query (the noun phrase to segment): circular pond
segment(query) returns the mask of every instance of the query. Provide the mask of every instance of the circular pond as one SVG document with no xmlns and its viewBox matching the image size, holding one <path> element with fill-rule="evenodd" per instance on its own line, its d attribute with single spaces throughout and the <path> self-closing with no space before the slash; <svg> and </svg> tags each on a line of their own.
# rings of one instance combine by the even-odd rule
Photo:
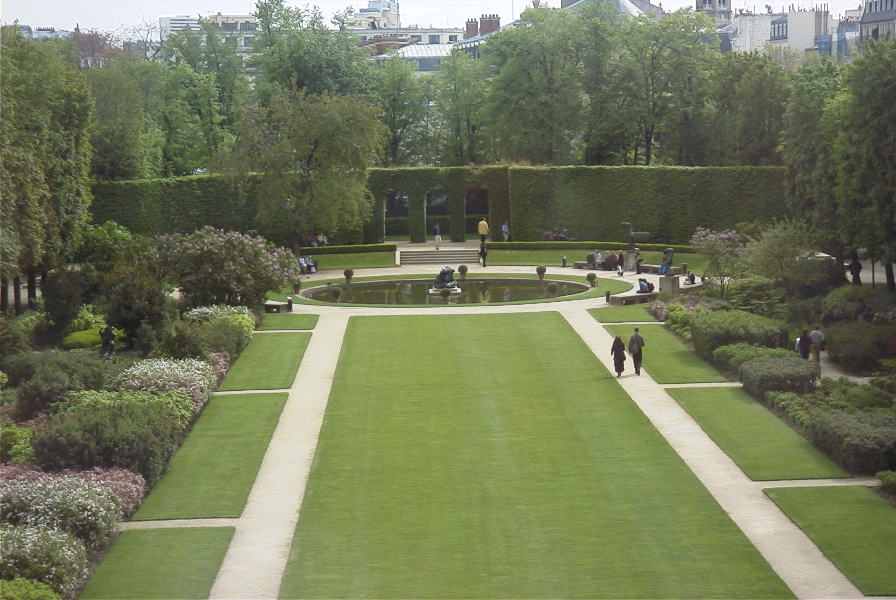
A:
<svg viewBox="0 0 896 600">
<path fill-rule="evenodd" d="M 333 284 L 312 288 L 302 292 L 304 297 L 317 301 L 340 304 L 381 305 L 427 305 L 501 303 L 550 299 L 582 293 L 590 289 L 587 285 L 569 281 L 489 278 L 485 279 L 468 279 L 457 282 L 461 293 L 430 293 L 433 283 L 432 279 L 396 280 L 352 283 L 349 287 L 344 284 Z"/>
</svg>

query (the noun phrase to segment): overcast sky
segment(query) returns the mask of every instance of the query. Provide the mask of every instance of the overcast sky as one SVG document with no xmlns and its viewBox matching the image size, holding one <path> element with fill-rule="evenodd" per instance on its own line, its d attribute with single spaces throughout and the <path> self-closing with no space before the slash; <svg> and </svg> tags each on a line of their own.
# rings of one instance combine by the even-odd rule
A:
<svg viewBox="0 0 896 600">
<path fill-rule="evenodd" d="M 51 26 L 63 29 L 73 29 L 76 23 L 83 29 L 96 29 L 121 32 L 145 22 L 157 23 L 160 16 L 209 14 L 218 12 L 227 13 L 251 13 L 254 9 L 254 0 L 80 0 L 0 0 L 0 13 L 3 23 L 11 23 L 16 20 L 23 24 L 35 26 Z M 400 6 L 402 23 L 406 25 L 463 26 L 466 18 L 484 13 L 499 13 L 504 23 L 532 0 L 405 0 Z M 358 8 L 366 6 L 366 0 L 320 0 L 308 3 L 300 0 L 292 0 L 291 4 L 301 6 L 308 4 L 317 4 L 327 17 L 348 5 Z M 767 1 L 777 9 L 796 0 L 733 0 L 733 6 L 762 10 Z M 831 0 L 829 4 L 833 13 L 838 14 L 847 8 L 855 8 L 860 0 Z M 691 0 L 663 0 L 662 5 L 668 10 L 691 5 Z M 801 0 L 800 6 L 811 7 L 813 2 Z M 560 0 L 549 0 L 549 5 L 556 6 Z"/>
</svg>

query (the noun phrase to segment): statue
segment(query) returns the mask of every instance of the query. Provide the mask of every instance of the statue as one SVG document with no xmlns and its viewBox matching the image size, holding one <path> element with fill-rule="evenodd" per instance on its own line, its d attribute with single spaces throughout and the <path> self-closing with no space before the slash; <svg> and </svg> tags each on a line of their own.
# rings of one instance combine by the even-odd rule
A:
<svg viewBox="0 0 896 600">
<path fill-rule="evenodd" d="M 667 248 L 664 250 L 662 263 L 659 268 L 659 275 L 670 275 L 674 254 L 674 248 Z"/>
<path fill-rule="evenodd" d="M 454 280 L 454 269 L 449 266 L 444 266 L 439 273 L 436 278 L 433 285 L 433 289 L 439 290 L 444 289 L 452 289 L 457 288 L 457 281 Z"/>
</svg>

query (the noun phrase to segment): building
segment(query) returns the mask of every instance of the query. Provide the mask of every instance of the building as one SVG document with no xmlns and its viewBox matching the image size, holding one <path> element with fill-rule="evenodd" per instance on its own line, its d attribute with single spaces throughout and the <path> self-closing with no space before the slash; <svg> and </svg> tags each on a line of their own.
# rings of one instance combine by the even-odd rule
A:
<svg viewBox="0 0 896 600">
<path fill-rule="evenodd" d="M 33 28 L 28 25 L 17 25 L 18 31 L 25 39 L 39 40 L 70 39 L 73 35 L 73 31 L 63 30 L 57 30 L 52 27 L 41 27 Z"/>
<path fill-rule="evenodd" d="M 826 6 L 809 9 L 799 9 L 791 6 L 787 12 L 774 18 L 770 24 L 768 50 L 775 58 L 783 58 L 789 51 L 801 55 L 808 53 L 814 53 L 828 55 L 832 54 L 834 22 Z"/>
<path fill-rule="evenodd" d="M 159 17 L 160 33 L 160 38 L 162 42 L 166 41 L 171 34 L 180 32 L 189 31 L 198 32 L 201 30 L 199 17 L 183 16 Z"/>
<path fill-rule="evenodd" d="M 860 33 L 861 21 L 864 10 L 861 3 L 858 8 L 846 11 L 837 23 L 836 33 L 834 37 L 834 49 L 833 53 L 840 61 L 850 61 L 855 52 L 860 41 Z"/>
<path fill-rule="evenodd" d="M 450 56 L 455 46 L 452 42 L 448 44 L 411 44 L 403 47 L 387 55 L 380 55 L 373 57 L 379 66 L 383 65 L 385 61 L 394 58 L 399 58 L 413 64 L 417 74 L 436 72 L 440 69 L 442 60 Z"/>
<path fill-rule="evenodd" d="M 717 27 L 723 27 L 731 23 L 732 14 L 730 0 L 696 0 L 695 10 L 699 13 L 704 14 L 714 19 Z"/>
<path fill-rule="evenodd" d="M 476 59 L 480 58 L 480 50 L 482 46 L 490 36 L 501 30 L 500 16 L 496 14 L 482 14 L 478 21 L 474 18 L 468 19 L 463 30 L 463 39 L 457 42 L 456 47 Z M 514 26 L 514 22 L 510 26 Z"/>
<path fill-rule="evenodd" d="M 368 4 L 367 8 L 363 8 L 347 17 L 344 24 L 346 28 L 351 29 L 365 30 L 376 29 L 392 29 L 401 27 L 399 7 L 398 3 L 391 0 L 368 0 Z"/>
<path fill-rule="evenodd" d="M 257 25 L 255 15 L 226 15 L 219 13 L 203 18 L 202 22 L 208 23 L 216 27 L 227 41 L 234 46 L 239 54 L 244 57 L 254 52 L 254 43 Z"/>
<path fill-rule="evenodd" d="M 756 14 L 746 11 L 739 11 L 733 15 L 731 23 L 719 29 L 720 37 L 724 32 L 730 40 L 730 50 L 736 52 L 761 52 L 765 50 L 770 38 L 772 21 L 783 16 L 783 13 L 774 13 L 770 11 L 763 14 Z"/>
<path fill-rule="evenodd" d="M 365 47 L 374 57 L 410 44 L 437 45 L 452 44 L 460 40 L 463 34 L 463 30 L 459 28 L 441 28 L 409 26 L 395 28 L 362 30 L 354 29 L 347 29 L 351 34 L 357 37 L 360 46 Z"/>
<path fill-rule="evenodd" d="M 860 22 L 860 40 L 896 39 L 896 0 L 867 0 Z"/>
</svg>

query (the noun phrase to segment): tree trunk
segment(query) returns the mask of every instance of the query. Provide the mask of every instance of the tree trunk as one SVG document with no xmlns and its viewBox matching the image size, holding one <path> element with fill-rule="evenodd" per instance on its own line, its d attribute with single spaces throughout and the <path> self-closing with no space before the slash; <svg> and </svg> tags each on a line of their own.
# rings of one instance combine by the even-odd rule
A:
<svg viewBox="0 0 896 600">
<path fill-rule="evenodd" d="M 17 315 L 22 313 L 21 294 L 21 280 L 19 276 L 15 276 L 13 279 L 13 288 L 14 310 Z"/>
<path fill-rule="evenodd" d="M 27 279 L 27 300 L 29 309 L 33 310 L 37 307 L 36 298 L 36 293 L 37 289 L 36 280 L 36 275 L 34 270 L 29 270 L 26 275 Z"/>
<path fill-rule="evenodd" d="M 645 165 L 650 166 L 652 159 L 652 150 L 653 128 L 646 128 L 644 134 L 645 158 Z"/>
<path fill-rule="evenodd" d="M 896 291 L 896 278 L 894 278 L 894 274 L 893 265 L 892 261 L 888 258 L 885 264 L 885 273 L 886 277 L 887 287 L 889 291 Z"/>
<path fill-rule="evenodd" d="M 6 314 L 8 310 L 9 306 L 9 280 L 4 276 L 0 278 L 0 313 Z"/>
</svg>

